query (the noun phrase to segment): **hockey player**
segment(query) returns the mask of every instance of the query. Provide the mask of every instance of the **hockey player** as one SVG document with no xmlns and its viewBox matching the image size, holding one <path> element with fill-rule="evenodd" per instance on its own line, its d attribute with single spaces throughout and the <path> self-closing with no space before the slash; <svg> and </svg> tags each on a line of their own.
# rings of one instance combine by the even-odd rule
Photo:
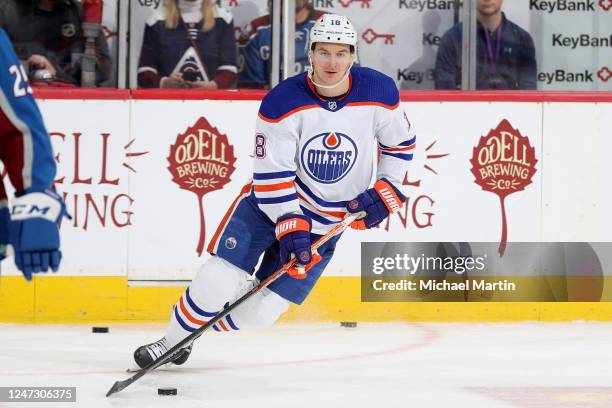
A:
<svg viewBox="0 0 612 408">
<path fill-rule="evenodd" d="M 9 214 L 9 205 L 3 185 L 0 181 L 0 259 L 5 258 L 8 244 L 12 244 L 16 265 L 27 280 L 31 280 L 33 273 L 46 272 L 50 269 L 54 271 L 58 270 L 61 258 L 58 222 L 65 213 L 63 201 L 52 189 L 56 168 L 49 137 L 28 83 L 26 74 L 17 57 L 5 31 L 0 28 L 0 157 L 8 173 L 8 177 L 16 191 Z"/>
<path fill-rule="evenodd" d="M 272 34 L 271 17 L 269 14 L 260 17 L 250 22 L 238 40 L 238 50 L 240 54 L 240 67 L 238 88 L 267 88 L 269 84 L 269 77 L 271 66 L 270 56 L 271 52 Z M 309 33 L 316 21 L 325 13 L 314 9 L 311 0 L 296 0 L 295 21 L 295 73 L 302 73 L 308 65 L 308 55 Z"/>
<path fill-rule="evenodd" d="M 332 257 L 339 235 L 321 246 L 316 257 L 311 254 L 311 243 L 328 231 L 349 213 L 365 212 L 365 217 L 354 222 L 352 226 L 359 229 L 375 227 L 404 204 L 405 198 L 400 189 L 415 146 L 416 137 L 400 104 L 399 93 L 392 79 L 372 69 L 353 66 L 358 35 L 349 20 L 341 15 L 324 15 L 314 26 L 310 34 L 309 58 L 313 68 L 309 73 L 302 73 L 283 81 L 262 100 L 256 125 L 253 180 L 244 187 L 229 209 L 208 246 L 211 257 L 202 266 L 190 286 L 174 306 L 166 334 L 161 340 L 138 348 L 134 356 L 138 365 L 143 367 L 159 357 L 252 287 L 251 276 L 262 253 L 263 258 L 257 273 L 257 279 L 264 279 L 295 256 L 300 267 L 291 269 L 268 287 L 259 291 L 212 327 L 217 331 L 230 331 L 252 326 L 271 325 L 286 311 L 290 303 L 301 304 L 308 295 Z M 191 345 L 178 354 L 174 363 L 183 363 L 190 353 Z M 374 186 L 370 188 L 377 148 L 380 154 Z"/>
</svg>

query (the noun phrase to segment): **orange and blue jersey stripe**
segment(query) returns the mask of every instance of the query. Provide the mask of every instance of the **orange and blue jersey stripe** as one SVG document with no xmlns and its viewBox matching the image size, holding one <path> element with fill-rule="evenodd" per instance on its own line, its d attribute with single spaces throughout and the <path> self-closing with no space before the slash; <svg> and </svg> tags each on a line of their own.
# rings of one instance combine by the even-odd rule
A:
<svg viewBox="0 0 612 408">
<path fill-rule="evenodd" d="M 253 174 L 253 190 L 258 204 L 274 204 L 297 200 L 294 183 L 295 171 L 281 171 L 279 172 L 265 172 Z"/>
<path fill-rule="evenodd" d="M 339 222 L 346 214 L 346 206 L 349 201 L 328 201 L 319 197 L 303 182 L 297 177 L 295 179 L 295 183 L 297 187 L 297 195 L 300 202 L 300 207 L 303 213 L 308 216 L 314 221 L 326 226 L 330 226 Z"/>
<path fill-rule="evenodd" d="M 295 183 L 298 188 L 300 193 L 305 193 L 306 196 L 311 199 L 317 204 L 322 207 L 331 208 L 345 208 L 349 201 L 328 201 L 323 199 L 319 197 L 314 193 L 312 191 L 306 184 L 297 177 L 295 179 Z"/>
<path fill-rule="evenodd" d="M 388 146 L 378 143 L 380 148 L 381 154 L 386 155 L 408 161 L 412 160 L 414 154 L 408 152 L 414 150 L 416 146 L 416 135 L 414 137 L 395 146 Z"/>
</svg>

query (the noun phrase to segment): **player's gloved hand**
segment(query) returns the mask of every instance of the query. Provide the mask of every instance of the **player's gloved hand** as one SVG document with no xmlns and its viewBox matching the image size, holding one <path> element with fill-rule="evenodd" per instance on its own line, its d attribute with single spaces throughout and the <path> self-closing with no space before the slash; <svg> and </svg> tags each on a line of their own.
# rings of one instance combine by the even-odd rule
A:
<svg viewBox="0 0 612 408">
<path fill-rule="evenodd" d="M 13 247 L 16 266 L 22 272 L 27 281 L 31 281 L 33 273 L 47 272 L 49 268 L 54 272 L 58 270 L 61 258 L 59 231 L 59 223 L 63 216 L 67 215 L 65 205 L 61 197 L 52 190 L 31 192 L 15 198 L 12 203 L 10 240 Z"/>
<path fill-rule="evenodd" d="M 0 262 L 6 257 L 7 253 L 7 247 L 9 243 L 10 227 L 10 213 L 8 207 L 3 207 L 5 208 L 0 208 Z"/>
<path fill-rule="evenodd" d="M 373 187 L 360 194 L 354 199 L 347 204 L 347 210 L 351 213 L 365 212 L 366 216 L 351 223 L 351 228 L 360 230 L 372 228 L 378 225 L 392 213 L 401 209 L 406 198 L 397 188 L 384 178 L 380 178 Z"/>
<path fill-rule="evenodd" d="M 286 271 L 292 277 L 298 279 L 303 279 L 307 277 L 307 271 L 322 258 L 318 254 L 314 257 L 311 251 L 311 241 L 310 237 L 311 221 L 309 217 L 299 214 L 286 214 L 278 218 L 275 230 L 276 236 L 279 241 L 280 247 L 280 257 L 283 264 L 289 262 L 293 256 L 297 257 L 295 266 Z"/>
</svg>

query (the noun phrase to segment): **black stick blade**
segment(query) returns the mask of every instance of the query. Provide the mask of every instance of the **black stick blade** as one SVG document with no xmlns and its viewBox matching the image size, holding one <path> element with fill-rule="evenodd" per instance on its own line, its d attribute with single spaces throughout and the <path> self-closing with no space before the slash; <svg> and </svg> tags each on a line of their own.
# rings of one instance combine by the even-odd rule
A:
<svg viewBox="0 0 612 408">
<path fill-rule="evenodd" d="M 110 397 L 109 396 L 122 390 L 132 383 L 134 381 L 133 377 L 123 381 L 116 381 L 106 394 L 106 397 Z"/>
</svg>

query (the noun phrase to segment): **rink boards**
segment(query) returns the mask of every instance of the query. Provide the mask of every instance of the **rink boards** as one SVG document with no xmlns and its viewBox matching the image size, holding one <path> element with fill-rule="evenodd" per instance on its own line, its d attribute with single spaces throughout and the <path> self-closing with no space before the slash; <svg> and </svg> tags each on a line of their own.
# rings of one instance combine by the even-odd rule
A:
<svg viewBox="0 0 612 408">
<path fill-rule="evenodd" d="M 197 256 L 198 243 L 208 244 L 231 202 L 251 176 L 254 124 L 260 97 L 242 93 L 216 93 L 212 100 L 159 99 L 159 94 L 118 92 L 92 93 L 93 100 L 76 92 L 72 99 L 39 98 L 58 161 L 57 189 L 64 194 L 73 219 L 62 224 L 64 261 L 59 275 L 37 278 L 32 285 L 23 282 L 9 262 L 3 262 L 0 290 L 0 321 L 162 320 L 207 255 Z M 526 184 L 505 198 L 508 242 L 612 242 L 612 194 L 609 187 L 612 116 L 612 104 L 608 95 L 584 94 L 450 94 L 405 93 L 403 106 L 418 136 L 416 156 L 404 180 L 410 193 L 405 209 L 376 231 L 350 232 L 344 235 L 325 274 L 304 306 L 292 309 L 284 319 L 288 321 L 353 320 L 364 321 L 478 321 L 612 319 L 608 302 L 485 302 L 471 303 L 449 302 L 369 303 L 360 301 L 360 260 L 358 256 L 361 242 L 432 242 L 463 241 L 500 242 L 502 233 L 502 215 L 499 197 L 476 183 L 475 175 L 514 169 L 517 182 Z M 475 156 L 484 168 L 486 159 L 497 154 L 491 146 L 497 139 L 503 150 L 497 167 L 473 170 Z M 609 272 L 604 270 L 603 293 L 610 293 Z M 526 181 L 519 172 L 527 167 L 531 172 Z M 202 203 L 204 226 L 200 222 L 200 198 Z M 524 158 L 527 150 L 533 151 L 534 157 Z"/>
</svg>

